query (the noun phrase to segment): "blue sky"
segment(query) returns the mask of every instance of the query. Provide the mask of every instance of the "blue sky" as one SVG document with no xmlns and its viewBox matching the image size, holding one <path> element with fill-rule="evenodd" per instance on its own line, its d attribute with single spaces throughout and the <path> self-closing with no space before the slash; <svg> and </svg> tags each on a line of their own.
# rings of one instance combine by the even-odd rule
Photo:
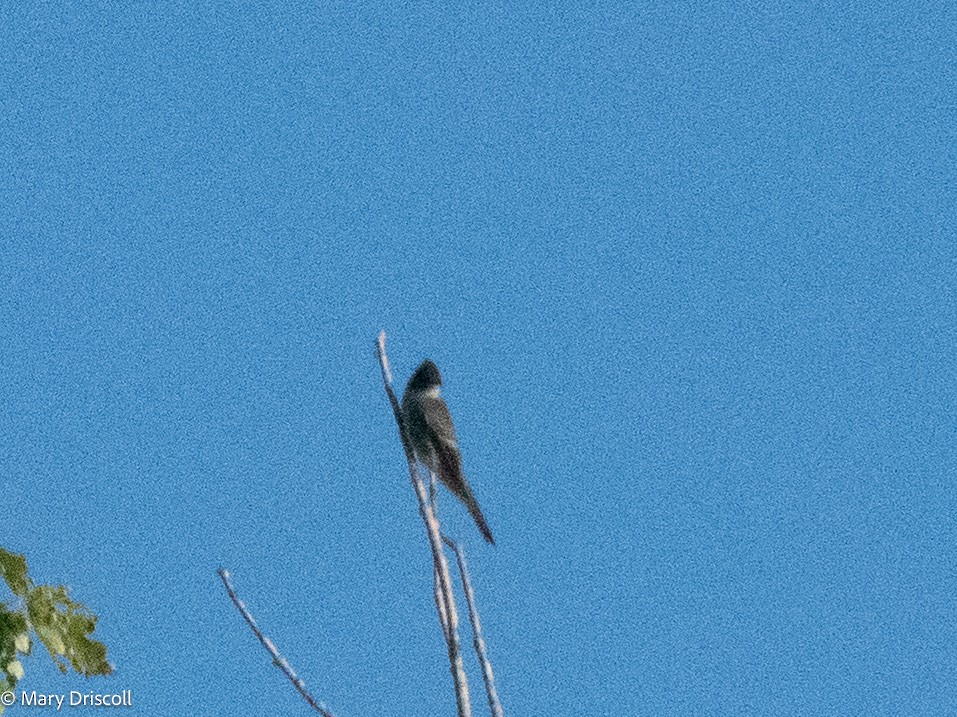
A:
<svg viewBox="0 0 957 717">
<path fill-rule="evenodd" d="M 6 3 L 0 37 L 0 317 L 0 467 L 5 485 L 0 545 L 27 554 L 36 581 L 64 583 L 96 612 L 117 673 L 106 680 L 59 676 L 42 653 L 25 662 L 27 690 L 132 690 L 137 715 L 297 714 L 306 707 L 268 660 L 227 599 L 214 570 L 230 568 L 238 591 L 310 687 L 338 715 L 454 713 L 452 690 L 432 603 L 429 555 L 372 346 L 383 328 L 399 386 L 425 356 L 440 365 L 472 485 L 499 545 L 486 547 L 460 504 L 442 497 L 443 525 L 465 542 L 506 715 L 942 715 L 957 711 L 957 529 L 957 430 L 956 64 L 957 12 L 941 3 L 800 3 L 766 9 L 743 3 L 304 4 L 262 3 Z"/>
</svg>

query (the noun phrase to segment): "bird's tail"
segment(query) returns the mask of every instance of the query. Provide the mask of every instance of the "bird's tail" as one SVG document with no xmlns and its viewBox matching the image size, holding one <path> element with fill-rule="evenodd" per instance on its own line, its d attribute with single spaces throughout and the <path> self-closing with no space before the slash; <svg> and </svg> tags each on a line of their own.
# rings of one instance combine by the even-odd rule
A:
<svg viewBox="0 0 957 717">
<path fill-rule="evenodd" d="M 469 495 L 465 502 L 468 510 L 486 541 L 495 546 L 495 542 L 489 527 L 477 503 L 473 497 Z"/>
<path fill-rule="evenodd" d="M 455 442 L 440 442 L 438 448 L 439 478 L 466 506 L 486 541 L 493 545 L 495 544 L 494 539 L 486 521 L 473 495 L 470 487 L 462 471 L 460 458 Z"/>
</svg>

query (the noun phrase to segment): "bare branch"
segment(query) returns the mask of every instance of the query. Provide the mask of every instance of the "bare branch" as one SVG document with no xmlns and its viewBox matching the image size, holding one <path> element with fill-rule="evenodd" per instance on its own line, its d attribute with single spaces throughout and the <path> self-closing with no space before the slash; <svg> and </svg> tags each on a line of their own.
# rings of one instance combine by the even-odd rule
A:
<svg viewBox="0 0 957 717">
<path fill-rule="evenodd" d="M 503 717 L 502 706 L 495 687 L 493 670 L 482 634 L 481 627 L 476 601 L 467 566 L 464 550 L 459 544 L 443 534 L 443 541 L 454 551 L 466 599 L 473 635 L 473 646 L 480 662 L 490 710 L 492 717 Z"/>
<path fill-rule="evenodd" d="M 430 470 L 429 473 L 429 503 L 433 512 L 437 514 L 437 476 L 435 472 Z"/>
<path fill-rule="evenodd" d="M 335 717 L 308 692 L 304 683 L 268 637 L 261 632 L 252 615 L 238 596 L 233 587 L 229 572 L 223 568 L 219 568 L 217 572 L 221 579 L 230 598 L 257 638 L 272 657 L 275 665 L 279 667 L 310 706 L 324 717 Z"/>
<path fill-rule="evenodd" d="M 440 624 L 446 641 L 450 640 L 448 621 L 448 616 L 445 605 L 444 596 L 441 589 L 441 582 L 438 571 L 433 570 L 433 593 Z"/>
<path fill-rule="evenodd" d="M 408 464 L 410 479 L 418 501 L 420 514 L 426 527 L 433 559 L 434 569 L 438 579 L 441 602 L 445 607 L 446 619 L 441 616 L 443 611 L 437 595 L 436 605 L 446 642 L 457 702 L 458 717 L 471 717 L 470 699 L 458 635 L 458 621 L 448 564 L 442 547 L 439 523 L 429 503 L 424 485 L 419 473 L 401 409 L 392 386 L 392 377 L 385 349 L 386 334 L 383 330 L 378 336 L 376 347 L 382 373 L 384 387 L 391 404 Z"/>
</svg>

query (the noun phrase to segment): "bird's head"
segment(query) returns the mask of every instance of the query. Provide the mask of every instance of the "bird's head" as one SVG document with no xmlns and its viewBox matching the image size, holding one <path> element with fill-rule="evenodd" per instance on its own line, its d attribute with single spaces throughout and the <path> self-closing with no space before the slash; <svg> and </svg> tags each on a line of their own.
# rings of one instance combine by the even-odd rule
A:
<svg viewBox="0 0 957 717">
<path fill-rule="evenodd" d="M 418 367 L 412 375 L 407 384 L 406 391 L 420 392 L 439 387 L 442 383 L 441 375 L 435 363 L 429 359 L 425 359 Z"/>
</svg>

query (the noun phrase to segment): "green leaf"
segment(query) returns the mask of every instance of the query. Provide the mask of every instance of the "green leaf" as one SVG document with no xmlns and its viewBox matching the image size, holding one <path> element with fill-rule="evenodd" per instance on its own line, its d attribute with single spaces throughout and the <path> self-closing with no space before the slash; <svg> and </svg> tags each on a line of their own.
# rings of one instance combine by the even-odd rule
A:
<svg viewBox="0 0 957 717">
<path fill-rule="evenodd" d="M 25 616 L 20 612 L 11 610 L 5 605 L 0 602 L 0 667 L 0 693 L 13 690 L 17 682 L 23 675 L 22 665 L 17 658 L 17 645 L 20 637 L 26 632 L 27 624 Z M 0 708 L 4 707 L 0 703 Z"/>
<path fill-rule="evenodd" d="M 27 575 L 27 565 L 25 557 L 22 555 L 10 552 L 0 547 L 0 573 L 13 593 L 20 597 L 25 597 L 30 585 L 29 579 Z"/>
<path fill-rule="evenodd" d="M 61 629 L 57 626 L 52 626 L 48 624 L 33 625 L 40 640 L 54 656 L 61 656 L 65 654 L 66 648 Z"/>
<path fill-rule="evenodd" d="M 106 646 L 88 636 L 94 632 L 97 619 L 84 605 L 69 598 L 66 588 L 59 586 L 43 586 L 32 589 L 27 597 L 28 615 L 37 635 L 61 670 L 66 672 L 68 665 L 60 658 L 64 656 L 74 670 L 86 676 L 111 674 L 112 668 L 106 657 Z"/>
<path fill-rule="evenodd" d="M 23 667 L 19 660 L 13 660 L 6 665 L 5 672 L 15 680 L 19 680 L 23 678 L 24 674 Z"/>
<path fill-rule="evenodd" d="M 4 604 L 0 603 L 0 665 L 5 664 L 15 658 L 21 639 L 27 631 L 27 622 L 25 617 L 22 613 L 8 609 Z"/>
</svg>

